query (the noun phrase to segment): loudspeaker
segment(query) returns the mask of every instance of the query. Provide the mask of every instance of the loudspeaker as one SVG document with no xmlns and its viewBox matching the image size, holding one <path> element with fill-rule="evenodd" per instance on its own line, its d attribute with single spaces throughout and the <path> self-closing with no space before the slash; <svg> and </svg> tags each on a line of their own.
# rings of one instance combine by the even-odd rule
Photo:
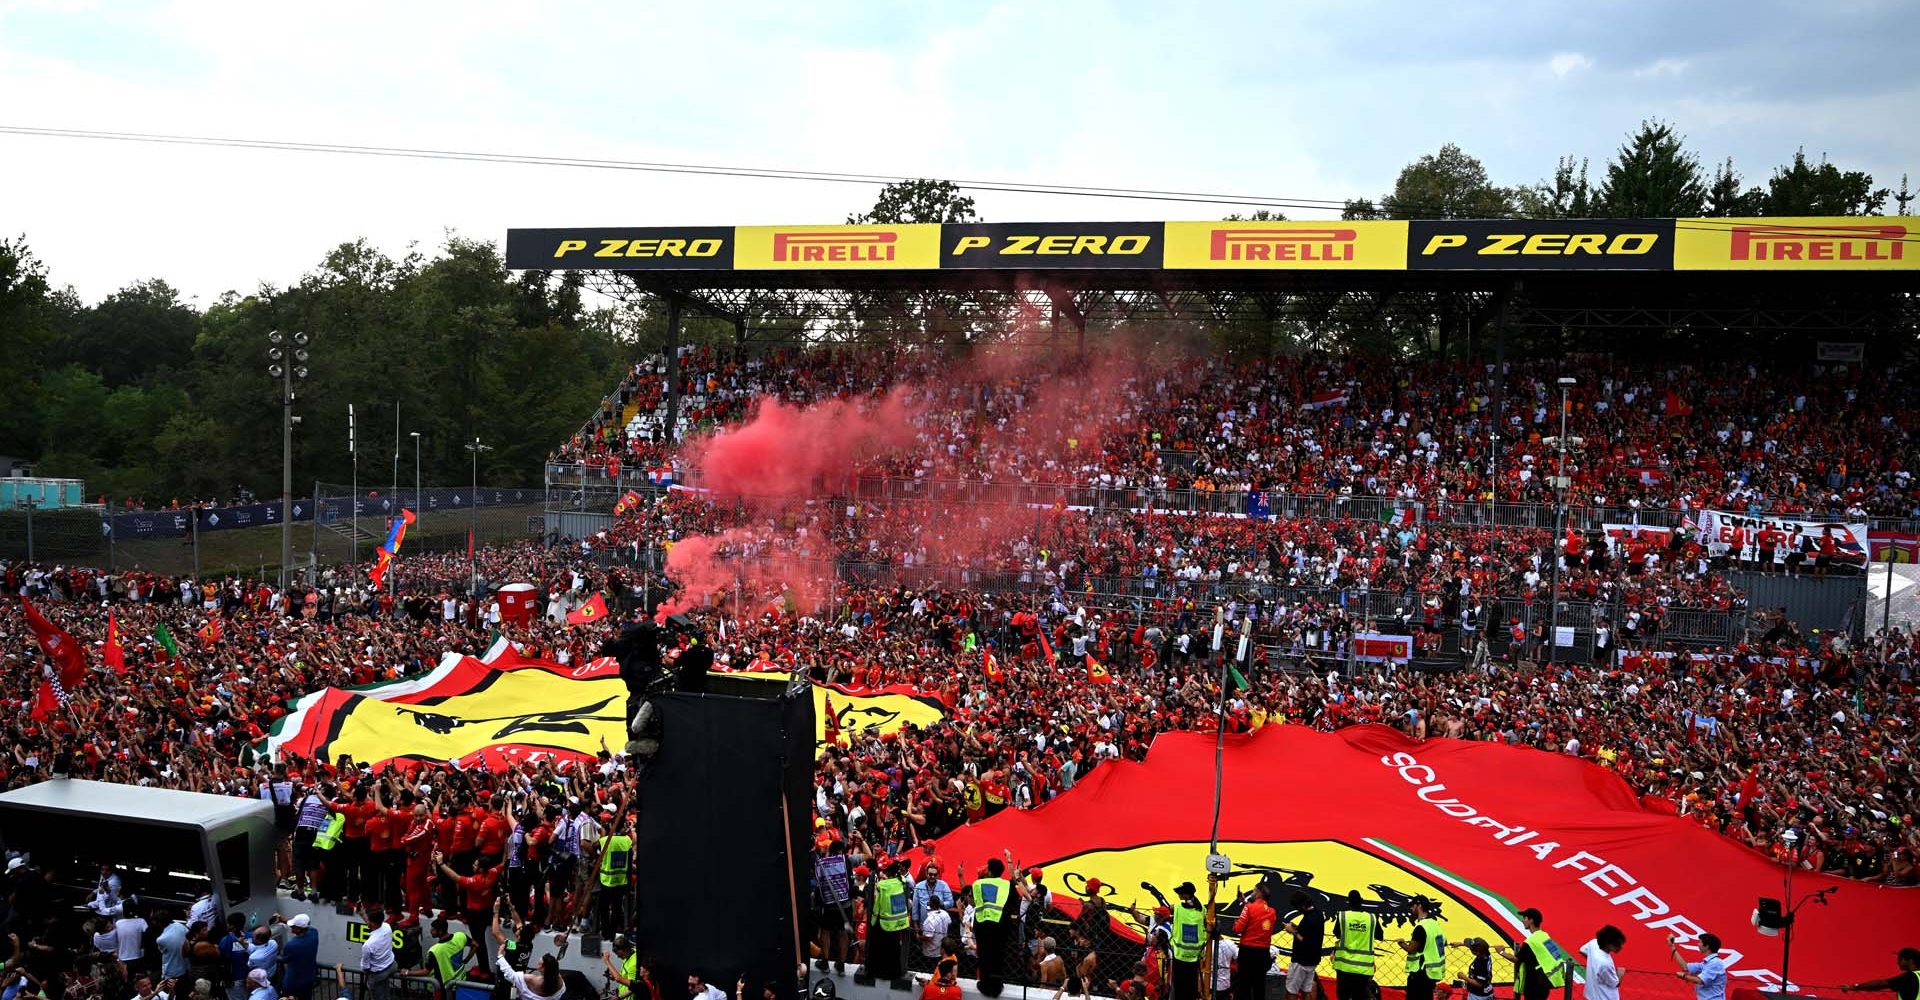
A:
<svg viewBox="0 0 1920 1000">
<path fill-rule="evenodd" d="M 751 993 L 772 982 L 784 996 L 793 986 L 812 933 L 807 893 L 810 875 L 811 792 L 815 745 L 814 707 L 811 689 L 765 683 L 733 693 L 674 693 L 655 698 L 662 727 L 660 752 L 639 781 L 639 816 L 635 846 L 636 940 L 642 958 L 660 962 L 662 990 L 676 991 L 690 971 L 731 994 L 736 978 L 746 975 Z"/>
</svg>

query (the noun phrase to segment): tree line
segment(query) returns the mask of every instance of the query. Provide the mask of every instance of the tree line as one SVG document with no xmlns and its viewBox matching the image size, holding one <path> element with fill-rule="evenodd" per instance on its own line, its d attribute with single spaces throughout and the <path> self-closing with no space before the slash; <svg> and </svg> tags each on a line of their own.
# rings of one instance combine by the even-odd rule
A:
<svg viewBox="0 0 1920 1000">
<path fill-rule="evenodd" d="M 297 282 L 224 296 L 201 310 L 159 278 L 136 282 L 90 305 L 57 284 L 23 240 L 0 240 L 0 370 L 8 373 L 8 405 L 0 408 L 0 455 L 30 462 L 38 475 L 85 479 L 90 495 L 160 506 L 176 500 L 279 493 L 281 434 L 278 382 L 267 374 L 270 331 L 308 333 L 308 377 L 296 383 L 296 491 L 316 479 L 344 483 L 354 474 L 347 433 L 347 404 L 357 408 L 360 479 L 371 488 L 391 476 L 395 409 L 400 415 L 400 480 L 411 483 L 411 432 L 421 432 L 421 461 L 427 483 L 455 484 L 471 475 L 466 443 L 481 438 L 480 478 L 499 484 L 530 484 L 547 454 L 576 431 L 633 362 L 656 355 L 664 341 L 663 311 L 649 304 L 623 309 L 587 305 L 578 273 L 508 272 L 494 243 L 455 237 L 434 253 L 387 256 L 361 241 L 342 244 Z M 1539 182 L 1499 186 L 1476 158 L 1451 143 L 1408 164 L 1383 196 L 1346 202 L 1347 218 L 1819 215 L 1905 214 L 1914 199 L 1903 176 L 1897 193 L 1867 174 L 1796 152 L 1760 182 L 1749 182 L 1726 160 L 1708 170 L 1671 124 L 1649 121 L 1632 134 L 1590 179 L 1587 160 L 1567 155 Z M 1321 322 L 1338 333 L 1308 346 L 1406 355 L 1448 351 L 1443 304 L 1411 299 L 1355 317 L 1331 312 Z M 928 179 L 887 185 L 870 209 L 848 222 L 979 222 L 975 202 L 951 182 Z M 747 312 L 755 328 L 793 327 L 853 340 L 897 335 L 896 320 L 808 313 L 819 305 L 756 294 Z M 950 293 L 927 293 L 901 313 L 932 307 L 950 318 L 997 315 L 980 302 Z M 1214 340 L 1227 347 L 1272 350 L 1271 323 L 1252 335 L 1223 323 Z M 717 342 L 733 336 L 727 323 L 689 318 L 682 343 Z M 1285 218 L 1263 209 L 1251 218 Z"/>
<path fill-rule="evenodd" d="M 481 482 L 518 486 L 536 482 L 544 456 L 578 429 L 642 348 L 633 328 L 610 310 L 584 308 L 579 276 L 508 272 L 492 243 L 454 238 L 430 258 L 415 252 L 395 259 L 358 242 L 340 245 L 297 283 L 225 295 L 202 311 L 161 279 L 137 282 L 89 305 L 53 282 L 23 240 L 0 241 L 0 371 L 8 372 L 8 404 L 0 409 L 0 455 L 30 462 L 36 475 L 85 479 L 89 499 L 138 500 L 151 507 L 249 492 L 263 497 L 280 495 L 282 443 L 279 380 L 268 374 L 271 331 L 307 333 L 305 362 L 306 378 L 295 381 L 295 491 L 304 494 L 315 480 L 347 483 L 355 472 L 348 441 L 348 403 L 355 407 L 359 480 L 369 490 L 392 478 L 396 407 L 400 424 L 400 480 L 412 485 L 415 431 L 427 484 L 462 484 L 472 475 L 467 444 L 477 437 L 491 449 L 480 454 Z"/>
<path fill-rule="evenodd" d="M 1593 180 L 1587 157 L 1562 155 L 1551 175 L 1537 182 L 1504 187 L 1491 181 L 1482 163 L 1452 143 L 1413 161 L 1398 174 L 1393 190 L 1378 198 L 1347 200 L 1342 217 L 1350 219 L 1475 218 L 1519 217 L 1542 218 L 1635 218 L 1878 215 L 1892 205 L 1895 215 L 1906 215 L 1916 196 L 1904 174 L 1898 192 L 1877 184 L 1868 172 L 1843 169 L 1822 156 L 1815 161 L 1799 148 L 1761 183 L 1750 182 L 1727 157 L 1708 170 L 1671 123 L 1649 120 L 1627 137 Z"/>
</svg>

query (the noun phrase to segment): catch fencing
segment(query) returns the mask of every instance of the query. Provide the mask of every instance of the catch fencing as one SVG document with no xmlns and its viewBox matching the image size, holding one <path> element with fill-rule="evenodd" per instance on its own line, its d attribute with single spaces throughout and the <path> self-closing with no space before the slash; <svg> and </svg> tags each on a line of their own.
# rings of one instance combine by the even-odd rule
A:
<svg viewBox="0 0 1920 1000">
<path fill-rule="evenodd" d="M 0 558 L 120 570 L 129 569 L 206 578 L 240 574 L 277 577 L 281 553 L 281 530 L 286 512 L 280 500 L 135 511 L 107 503 L 59 509 L 0 511 Z M 366 559 L 385 536 L 389 518 L 400 506 L 417 512 L 405 546 L 411 551 L 442 551 L 466 546 L 469 527 L 478 545 L 540 537 L 546 528 L 541 514 L 545 494 L 538 488 L 481 486 L 368 491 L 343 484 L 315 483 L 313 491 L 292 501 L 294 568 L 304 575 L 330 563 L 354 563 Z"/>
</svg>

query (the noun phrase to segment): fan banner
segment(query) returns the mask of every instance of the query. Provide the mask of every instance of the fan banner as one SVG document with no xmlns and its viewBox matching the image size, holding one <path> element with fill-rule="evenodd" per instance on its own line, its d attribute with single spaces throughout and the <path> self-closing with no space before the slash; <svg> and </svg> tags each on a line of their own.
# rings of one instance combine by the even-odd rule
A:
<svg viewBox="0 0 1920 1000">
<path fill-rule="evenodd" d="M 517 762 L 594 760 L 602 748 L 618 752 L 627 742 L 627 692 L 614 659 L 599 658 L 574 666 L 523 657 L 509 643 L 499 642 L 482 657 L 445 653 L 437 669 L 416 677 L 359 688 L 326 688 L 294 700 L 291 713 L 274 724 L 266 749 L 276 761 L 290 755 L 333 762 L 344 756 L 379 767 L 454 763 L 457 767 L 503 770 Z M 830 692 L 842 737 L 892 733 L 908 723 L 925 728 L 945 715 L 939 702 L 903 685 L 874 690 L 813 685 L 818 746 L 826 746 L 825 706 Z"/>
<path fill-rule="evenodd" d="M 1712 556 L 1726 555 L 1751 562 L 1759 558 L 1760 545 L 1765 544 L 1776 551 L 1775 560 L 1784 560 L 1786 552 L 1806 553 L 1809 563 L 1821 552 L 1828 537 L 1832 540 L 1832 561 L 1838 565 L 1863 566 L 1868 558 L 1869 532 L 1867 524 L 1838 521 L 1810 521 L 1763 515 L 1745 515 L 1705 509 L 1699 516 L 1700 535 Z"/>
<path fill-rule="evenodd" d="M 1511 943 L 1524 937 L 1519 912 L 1531 906 L 1545 914 L 1545 930 L 1572 954 L 1604 924 L 1626 931 L 1632 968 L 1666 969 L 1667 936 L 1679 937 L 1683 955 L 1697 956 L 1696 938 L 1710 931 L 1723 939 L 1731 991 L 1777 987 L 1782 940 L 1757 932 L 1751 920 L 1758 898 L 1782 896 L 1784 869 L 1761 854 L 1691 820 L 1646 810 L 1617 774 L 1581 758 L 1496 743 L 1440 739 L 1417 742 L 1387 726 L 1358 726 L 1330 733 L 1281 724 L 1227 740 L 1219 821 L 1220 848 L 1233 865 L 1219 892 L 1230 922 L 1242 895 L 1264 880 L 1276 909 L 1284 916 L 1306 895 L 1326 914 L 1346 908 L 1349 889 L 1362 894 L 1361 908 L 1389 918 L 1407 917 L 1416 894 L 1436 900 L 1447 941 L 1478 937 Z M 1139 939 L 1144 929 L 1127 911 L 1131 903 L 1145 916 L 1182 881 L 1204 885 L 1213 805 L 1214 736 L 1180 731 L 1159 736 L 1144 762 L 1102 763 L 1064 795 L 1034 810 L 1007 810 L 941 838 L 931 849 L 970 879 L 984 861 L 1010 853 L 1018 870 L 1039 866 L 1063 908 L 1074 912 L 1094 882 L 1124 931 Z M 1829 905 L 1804 910 L 1795 928 L 1792 970 L 1796 984 L 1837 984 L 1886 966 L 1920 924 L 1920 892 L 1807 874 L 1794 883 L 1797 894 L 1841 882 Z M 1388 919 L 1383 953 L 1398 956 L 1411 921 Z M 1377 966 L 1381 986 L 1404 986 L 1402 962 L 1382 959 Z M 1277 932 L 1273 942 L 1290 953 L 1292 938 Z M 1511 966 L 1499 960 L 1495 975 L 1511 981 Z"/>
</svg>

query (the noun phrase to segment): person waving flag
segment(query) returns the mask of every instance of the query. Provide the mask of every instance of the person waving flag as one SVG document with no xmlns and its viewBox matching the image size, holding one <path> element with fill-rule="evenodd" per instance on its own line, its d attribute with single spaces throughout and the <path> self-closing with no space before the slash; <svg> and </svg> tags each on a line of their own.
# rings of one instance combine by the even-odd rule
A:
<svg viewBox="0 0 1920 1000">
<path fill-rule="evenodd" d="M 596 593 L 578 608 L 567 613 L 565 621 L 571 625 L 589 624 L 603 619 L 607 616 L 608 611 L 601 593 Z"/>
<path fill-rule="evenodd" d="M 103 660 L 118 675 L 124 675 L 127 671 L 123 647 L 118 634 L 116 616 L 110 611 L 107 633 L 103 646 Z"/>
</svg>

